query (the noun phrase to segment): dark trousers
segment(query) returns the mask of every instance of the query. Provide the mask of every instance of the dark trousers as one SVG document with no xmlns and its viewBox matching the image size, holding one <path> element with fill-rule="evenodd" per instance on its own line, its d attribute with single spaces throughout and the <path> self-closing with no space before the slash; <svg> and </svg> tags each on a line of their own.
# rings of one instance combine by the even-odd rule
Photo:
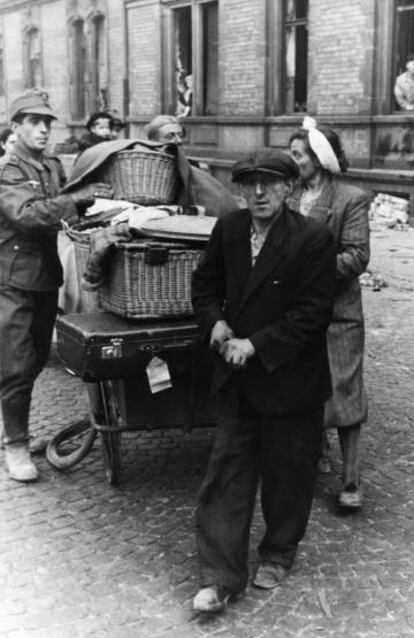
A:
<svg viewBox="0 0 414 638">
<path fill-rule="evenodd" d="M 28 434 L 30 403 L 34 382 L 46 363 L 49 354 L 57 308 L 57 291 L 38 292 L 21 290 L 0 284 L 0 395 L 3 419 L 4 443 L 10 443 L 27 440 Z"/>
<path fill-rule="evenodd" d="M 216 436 L 207 471 L 200 490 L 196 516 L 196 534 L 203 586 L 220 583 L 235 592 L 241 592 L 247 585 L 249 537 L 259 477 L 261 481 L 261 502 L 266 531 L 258 548 L 261 559 L 280 564 L 288 568 L 293 564 L 298 544 L 305 532 L 311 508 L 323 427 L 323 406 L 317 410 L 269 418 L 253 413 L 237 388 L 233 387 L 222 392 L 219 401 L 219 421 Z"/>
</svg>

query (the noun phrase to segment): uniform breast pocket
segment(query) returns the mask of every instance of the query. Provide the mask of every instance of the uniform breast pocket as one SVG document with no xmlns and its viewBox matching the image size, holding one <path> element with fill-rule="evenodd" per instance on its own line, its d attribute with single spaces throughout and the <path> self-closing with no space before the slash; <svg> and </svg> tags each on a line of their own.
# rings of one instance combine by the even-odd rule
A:
<svg viewBox="0 0 414 638">
<path fill-rule="evenodd" d="M 32 249 L 15 244 L 12 248 L 10 256 L 9 281 L 4 283 L 20 288 L 27 289 L 35 287 L 39 280 L 42 270 L 42 254 Z"/>
</svg>

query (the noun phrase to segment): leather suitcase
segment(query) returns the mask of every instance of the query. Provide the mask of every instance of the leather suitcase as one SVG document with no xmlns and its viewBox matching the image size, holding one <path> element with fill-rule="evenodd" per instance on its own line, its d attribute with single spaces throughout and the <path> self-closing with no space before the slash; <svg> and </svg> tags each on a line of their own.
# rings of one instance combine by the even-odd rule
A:
<svg viewBox="0 0 414 638">
<path fill-rule="evenodd" d="M 210 394 L 211 364 L 209 352 L 199 343 L 197 326 L 193 319 L 182 319 L 131 321 L 103 311 L 61 316 L 56 320 L 57 346 L 59 355 L 64 365 L 72 370 L 86 382 L 94 382 L 108 380 L 121 380 L 114 385 L 124 423 L 156 424 L 162 426 L 181 424 L 195 425 L 214 422 L 215 418 L 214 402 Z M 155 355 L 167 363 L 173 387 L 153 394 L 150 389 L 146 369 L 148 364 Z"/>
<path fill-rule="evenodd" d="M 92 382 L 101 380 L 125 378 L 133 376 L 143 367 L 145 367 L 154 355 L 162 356 L 175 350 L 174 357 L 179 360 L 181 352 L 194 346 L 198 336 L 198 330 L 194 320 L 161 320 L 131 321 L 106 312 L 94 312 L 61 316 L 56 320 L 57 346 L 59 355 L 64 365 L 71 369 L 85 381 Z"/>
</svg>

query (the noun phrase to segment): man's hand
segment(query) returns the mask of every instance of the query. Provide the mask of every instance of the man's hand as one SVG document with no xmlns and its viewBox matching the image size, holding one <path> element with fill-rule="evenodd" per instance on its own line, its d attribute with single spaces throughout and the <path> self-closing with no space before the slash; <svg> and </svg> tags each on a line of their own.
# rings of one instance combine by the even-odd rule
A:
<svg viewBox="0 0 414 638">
<path fill-rule="evenodd" d="M 95 199 L 100 198 L 111 199 L 113 196 L 113 190 L 108 184 L 102 183 L 96 182 L 98 183 L 91 183 L 80 188 L 70 193 L 71 196 L 75 203 L 76 204 L 93 204 Z"/>
<path fill-rule="evenodd" d="M 211 332 L 210 337 L 210 348 L 220 351 L 223 345 L 227 340 L 231 339 L 234 335 L 233 331 L 225 320 L 218 320 L 214 325 Z"/>
<path fill-rule="evenodd" d="M 220 353 L 228 364 L 237 369 L 245 367 L 248 359 L 252 357 L 255 353 L 255 348 L 249 339 L 231 338 L 224 342 L 220 350 Z"/>
</svg>

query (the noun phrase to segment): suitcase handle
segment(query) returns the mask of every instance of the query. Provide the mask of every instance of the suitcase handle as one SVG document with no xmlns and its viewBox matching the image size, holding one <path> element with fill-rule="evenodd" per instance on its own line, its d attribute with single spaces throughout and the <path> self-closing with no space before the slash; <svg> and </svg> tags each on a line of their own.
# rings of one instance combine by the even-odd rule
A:
<svg viewBox="0 0 414 638">
<path fill-rule="evenodd" d="M 178 348 L 184 348 L 190 346 L 194 343 L 194 339 L 187 339 L 185 340 L 181 339 L 181 340 L 160 345 L 156 344 L 144 344 L 138 349 L 143 353 L 154 355 L 170 350 L 175 350 Z"/>
</svg>

